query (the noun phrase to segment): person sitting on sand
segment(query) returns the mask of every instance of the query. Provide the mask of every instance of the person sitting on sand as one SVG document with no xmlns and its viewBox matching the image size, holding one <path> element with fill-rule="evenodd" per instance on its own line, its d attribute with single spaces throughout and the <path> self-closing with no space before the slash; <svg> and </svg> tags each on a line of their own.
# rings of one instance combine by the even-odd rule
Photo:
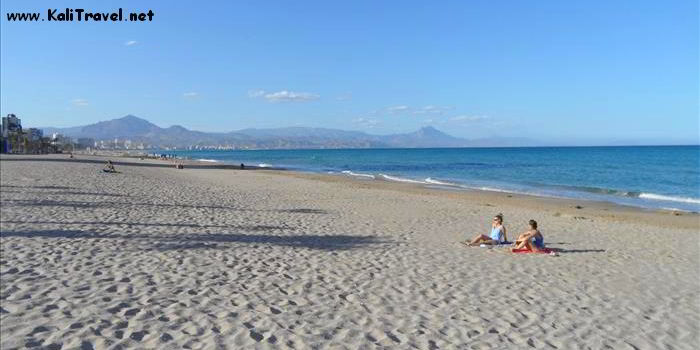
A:
<svg viewBox="0 0 700 350">
<path fill-rule="evenodd" d="M 503 224 L 503 215 L 499 213 L 493 218 L 492 223 L 492 228 L 489 236 L 481 234 L 482 235 L 478 235 L 467 244 L 470 246 L 476 246 L 482 244 L 488 244 L 495 245 L 499 244 L 503 241 L 507 241 L 506 230 L 505 226 Z"/>
<path fill-rule="evenodd" d="M 537 229 L 538 225 L 535 220 L 529 220 L 529 229 L 523 233 L 519 236 L 514 244 L 514 248 L 510 249 L 513 250 L 526 249 L 535 252 L 539 251 L 544 248 L 544 240 L 541 232 Z"/>
<path fill-rule="evenodd" d="M 104 172 L 116 172 L 116 170 L 111 160 L 107 160 L 107 161 L 104 168 L 103 169 Z"/>
</svg>

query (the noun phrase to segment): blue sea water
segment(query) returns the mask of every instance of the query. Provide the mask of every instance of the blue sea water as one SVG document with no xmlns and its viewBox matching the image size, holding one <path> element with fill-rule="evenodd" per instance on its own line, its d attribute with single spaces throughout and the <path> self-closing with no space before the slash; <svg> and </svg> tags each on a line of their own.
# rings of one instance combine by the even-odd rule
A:
<svg viewBox="0 0 700 350">
<path fill-rule="evenodd" d="M 399 181 L 420 183 L 426 186 L 437 186 L 457 190 L 476 189 L 589 200 L 599 200 L 646 208 L 661 208 L 700 212 L 700 146 L 630 146 L 626 147 L 547 147 L 525 148 L 443 148 L 421 149 L 363 149 L 275 150 L 195 151 L 168 151 L 182 157 L 229 163 L 280 167 L 303 171 L 329 173 L 378 181 Z"/>
</svg>

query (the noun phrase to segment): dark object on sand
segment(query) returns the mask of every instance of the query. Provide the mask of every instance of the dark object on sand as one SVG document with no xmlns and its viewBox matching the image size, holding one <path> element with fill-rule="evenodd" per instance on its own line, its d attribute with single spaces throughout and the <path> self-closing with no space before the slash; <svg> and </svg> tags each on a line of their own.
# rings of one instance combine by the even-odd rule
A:
<svg viewBox="0 0 700 350">
<path fill-rule="evenodd" d="M 184 169 L 184 165 L 180 163 L 175 165 L 176 169 Z"/>
<path fill-rule="evenodd" d="M 114 173 L 116 173 L 117 172 L 111 160 L 107 160 L 107 161 L 104 168 L 103 167 L 103 172 Z"/>
<path fill-rule="evenodd" d="M 243 163 L 240 164 L 240 168 L 241 170 L 245 169 L 245 167 Z"/>
</svg>

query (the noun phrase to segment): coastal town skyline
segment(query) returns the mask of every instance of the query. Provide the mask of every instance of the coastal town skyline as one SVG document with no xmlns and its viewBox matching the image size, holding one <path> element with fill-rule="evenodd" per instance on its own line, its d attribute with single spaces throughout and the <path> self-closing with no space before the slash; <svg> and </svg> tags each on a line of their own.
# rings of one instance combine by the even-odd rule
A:
<svg viewBox="0 0 700 350">
<path fill-rule="evenodd" d="M 248 149 L 253 150 L 276 149 L 346 149 L 369 148 L 459 148 L 508 147 L 512 148 L 547 147 L 656 146 L 671 146 L 698 145 L 694 139 L 687 143 L 665 144 L 661 142 L 656 144 L 625 139 L 605 143 L 598 140 L 556 140 L 542 141 L 525 137 L 506 137 L 502 136 L 473 138 L 454 137 L 448 130 L 440 130 L 428 125 L 412 132 L 388 134 L 374 134 L 361 131 L 295 126 L 275 128 L 248 128 L 236 130 L 220 130 L 216 132 L 206 132 L 188 129 L 180 125 L 161 127 L 145 119 L 131 115 L 84 125 L 63 128 L 51 127 L 39 127 L 25 124 L 23 128 L 21 120 L 14 113 L 2 118 L 3 152 L 17 151 L 18 147 L 9 145 L 24 137 L 29 143 L 41 140 L 47 145 L 55 145 L 57 150 L 68 144 L 69 149 L 88 150 L 110 149 L 135 150 L 161 149 L 166 150 L 225 150 Z M 20 153 L 24 152 L 25 147 L 20 147 Z"/>
<path fill-rule="evenodd" d="M 207 131 L 303 126 L 360 131 L 372 134 L 406 133 L 430 125 L 459 137 L 527 137 L 557 143 L 568 140 L 584 143 L 606 144 L 626 140 L 633 143 L 670 144 L 698 143 L 698 89 L 697 2 L 682 1 L 671 7 L 651 2 L 636 2 L 633 7 L 620 3 L 593 2 L 585 6 L 556 2 L 515 5 L 508 9 L 484 2 L 456 3 L 425 6 L 414 3 L 352 4 L 308 3 L 293 5 L 207 3 L 199 5 L 201 13 L 226 13 L 226 20 L 195 21 L 186 6 L 166 3 L 145 4 L 128 1 L 87 6 L 93 11 L 154 11 L 153 20 L 140 23 L 24 22 L 8 21 L 5 14 L 17 12 L 45 12 L 53 4 L 2 1 L 2 76 L 0 80 L 0 113 L 20 115 L 37 127 L 70 127 L 135 114 L 161 126 L 181 125 L 189 129 Z M 282 15 L 294 10 L 294 17 Z"/>
</svg>

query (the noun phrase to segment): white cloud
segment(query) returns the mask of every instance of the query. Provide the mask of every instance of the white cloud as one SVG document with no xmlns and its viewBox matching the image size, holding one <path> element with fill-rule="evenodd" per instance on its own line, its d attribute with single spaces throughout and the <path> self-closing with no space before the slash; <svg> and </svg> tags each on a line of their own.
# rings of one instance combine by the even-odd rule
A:
<svg viewBox="0 0 700 350">
<path fill-rule="evenodd" d="M 253 98 L 261 97 L 265 95 L 265 91 L 264 90 L 256 89 L 254 90 L 249 90 L 248 93 L 248 97 Z"/>
<path fill-rule="evenodd" d="M 486 121 L 492 119 L 488 116 L 484 115 L 470 115 L 472 116 L 466 115 L 462 115 L 451 118 L 450 120 L 453 121 L 476 122 L 481 122 Z"/>
<path fill-rule="evenodd" d="M 132 40 L 128 41 L 123 44 L 126 46 L 132 46 L 138 43 L 138 41 Z"/>
<path fill-rule="evenodd" d="M 453 109 L 453 107 L 445 106 L 441 106 L 429 105 L 422 107 L 417 108 L 404 105 L 398 105 L 385 108 L 385 112 L 392 114 L 403 114 L 408 113 L 418 115 L 442 115 L 446 112 Z"/>
<path fill-rule="evenodd" d="M 81 107 L 85 106 L 88 106 L 89 104 L 87 100 L 86 99 L 78 98 L 76 99 L 74 99 L 70 102 L 75 106 Z"/>
<path fill-rule="evenodd" d="M 373 119 L 361 117 L 353 120 L 353 123 L 359 124 L 361 126 L 369 128 L 372 128 L 381 124 L 381 121 L 374 119 Z"/>
<path fill-rule="evenodd" d="M 385 110 L 391 114 L 393 114 L 400 113 L 408 111 L 410 108 L 409 106 L 403 105 L 400 105 L 396 106 L 387 107 Z"/>
<path fill-rule="evenodd" d="M 185 92 L 184 94 L 183 92 L 183 97 L 188 98 L 193 98 L 198 96 L 200 95 L 196 92 Z"/>
<path fill-rule="evenodd" d="M 413 114 L 420 114 L 437 115 L 441 115 L 450 110 L 454 108 L 453 107 L 445 106 L 439 106 L 430 105 L 419 108 L 413 111 Z"/>
<path fill-rule="evenodd" d="M 285 90 L 280 91 L 276 92 L 268 93 L 262 90 L 255 90 L 257 91 L 249 92 L 249 96 L 253 98 L 262 97 L 269 102 L 275 103 L 280 102 L 305 102 L 319 99 L 321 97 L 317 94 L 305 92 L 296 92 Z"/>
</svg>

